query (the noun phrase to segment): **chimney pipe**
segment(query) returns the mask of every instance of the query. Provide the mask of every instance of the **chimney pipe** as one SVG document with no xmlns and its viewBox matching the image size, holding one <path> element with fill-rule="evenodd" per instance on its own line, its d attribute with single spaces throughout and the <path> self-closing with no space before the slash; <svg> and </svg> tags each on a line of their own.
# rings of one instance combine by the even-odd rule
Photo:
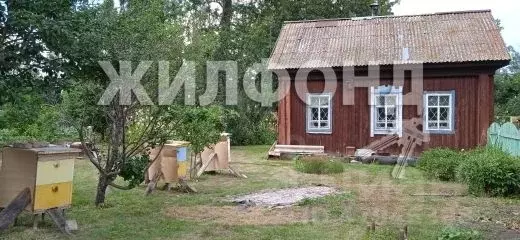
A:
<svg viewBox="0 0 520 240">
<path fill-rule="evenodd" d="M 380 15 L 379 10 L 379 4 L 377 0 L 375 0 L 370 6 L 372 10 L 372 16 L 378 16 Z"/>
</svg>

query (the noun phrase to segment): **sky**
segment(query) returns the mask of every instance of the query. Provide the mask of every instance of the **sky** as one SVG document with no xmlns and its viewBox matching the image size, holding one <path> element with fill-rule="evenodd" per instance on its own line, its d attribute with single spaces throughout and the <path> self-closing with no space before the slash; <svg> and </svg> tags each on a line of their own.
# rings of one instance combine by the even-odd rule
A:
<svg viewBox="0 0 520 240">
<path fill-rule="evenodd" d="M 401 0 L 400 5 L 394 6 L 393 11 L 395 15 L 404 15 L 428 13 L 455 11 L 472 10 L 491 9 L 494 17 L 501 20 L 501 26 L 503 27 L 502 34 L 507 45 L 511 45 L 515 47 L 515 49 L 520 50 L 520 0 Z"/>
</svg>

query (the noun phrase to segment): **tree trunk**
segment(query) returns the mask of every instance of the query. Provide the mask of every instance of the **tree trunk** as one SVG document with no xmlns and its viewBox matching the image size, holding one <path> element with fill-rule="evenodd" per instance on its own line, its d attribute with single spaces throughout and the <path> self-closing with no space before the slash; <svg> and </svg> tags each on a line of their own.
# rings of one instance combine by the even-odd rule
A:
<svg viewBox="0 0 520 240">
<path fill-rule="evenodd" d="M 118 105 L 118 97 L 112 104 L 112 110 L 110 113 L 112 121 L 110 125 L 110 138 L 109 140 L 110 150 L 107 155 L 106 162 L 104 169 L 105 173 L 109 174 L 110 173 L 119 171 L 125 163 L 124 154 L 125 115 L 123 106 Z M 114 181 L 117 176 L 107 176 L 101 173 L 99 177 L 95 204 L 97 206 L 104 203 L 105 199 L 106 190 L 109 184 Z"/>
<path fill-rule="evenodd" d="M 222 15 L 221 17 L 220 26 L 226 31 L 230 29 L 233 15 L 233 7 L 232 0 L 224 0 L 222 6 Z"/>
<path fill-rule="evenodd" d="M 95 204 L 97 206 L 104 203 L 105 201 L 106 192 L 109 182 L 108 178 L 106 176 L 100 175 L 99 178 L 97 187 L 97 191 L 96 195 Z"/>
</svg>

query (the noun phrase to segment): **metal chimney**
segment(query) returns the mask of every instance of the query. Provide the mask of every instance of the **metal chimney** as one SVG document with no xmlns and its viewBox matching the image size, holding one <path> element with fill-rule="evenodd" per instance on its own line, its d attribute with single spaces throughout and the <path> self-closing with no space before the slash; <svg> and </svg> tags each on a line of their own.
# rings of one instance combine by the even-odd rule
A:
<svg viewBox="0 0 520 240">
<path fill-rule="evenodd" d="M 379 10 L 379 4 L 377 0 L 375 0 L 370 6 L 372 10 L 372 16 L 378 16 L 380 15 Z"/>
</svg>

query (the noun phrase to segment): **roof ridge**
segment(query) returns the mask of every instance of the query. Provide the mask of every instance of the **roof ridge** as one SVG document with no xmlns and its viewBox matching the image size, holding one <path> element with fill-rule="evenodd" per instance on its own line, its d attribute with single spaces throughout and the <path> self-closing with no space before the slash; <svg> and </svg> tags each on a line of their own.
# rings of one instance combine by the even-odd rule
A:
<svg viewBox="0 0 520 240">
<path fill-rule="evenodd" d="M 285 21 L 284 23 L 301 23 L 320 22 L 331 21 L 362 20 L 368 20 L 386 18 L 400 18 L 405 17 L 428 16 L 442 15 L 457 14 L 479 13 L 490 12 L 491 12 L 491 9 L 483 9 L 479 10 L 473 10 L 453 11 L 441 12 L 429 13 L 410 15 L 397 15 L 375 16 L 363 16 L 361 17 L 343 18 L 321 19 L 307 20 Z"/>
</svg>

